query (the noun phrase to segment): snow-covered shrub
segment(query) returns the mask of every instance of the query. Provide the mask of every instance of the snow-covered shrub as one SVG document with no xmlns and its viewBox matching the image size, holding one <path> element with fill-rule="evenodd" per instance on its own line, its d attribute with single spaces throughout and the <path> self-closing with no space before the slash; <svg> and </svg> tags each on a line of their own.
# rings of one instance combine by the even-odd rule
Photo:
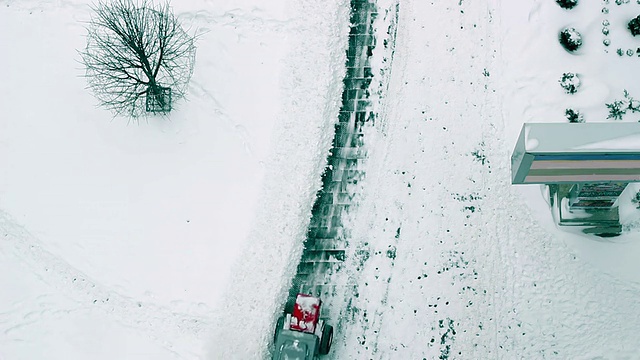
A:
<svg viewBox="0 0 640 360">
<path fill-rule="evenodd" d="M 576 93 L 581 84 L 581 82 L 577 74 L 573 73 L 564 73 L 559 81 L 559 82 L 562 87 L 568 94 L 572 94 Z"/>
<path fill-rule="evenodd" d="M 607 117 L 607 119 L 619 120 L 622 120 L 623 115 L 627 114 L 626 113 L 627 107 L 624 101 L 620 100 L 616 100 L 612 103 L 607 103 L 605 104 L 608 109 L 609 109 L 609 113 Z"/>
<path fill-rule="evenodd" d="M 635 99 L 629 95 L 628 91 L 624 89 L 624 94 L 625 100 L 627 103 L 627 109 L 628 109 L 632 111 L 632 113 L 640 112 L 640 101 Z"/>
<path fill-rule="evenodd" d="M 571 52 L 575 51 L 582 46 L 582 37 L 580 33 L 574 28 L 565 28 L 560 32 L 559 37 L 559 42 L 567 51 Z"/>
<path fill-rule="evenodd" d="M 637 209 L 640 209 L 640 191 L 635 194 L 635 196 L 631 199 L 632 203 L 634 203 Z"/>
<path fill-rule="evenodd" d="M 628 26 L 628 28 L 633 36 L 640 35 L 640 15 L 637 16 L 637 17 L 629 21 Z"/>
<path fill-rule="evenodd" d="M 565 112 L 565 116 L 570 123 L 584 123 L 584 118 L 583 114 L 573 109 L 566 109 Z"/>
<path fill-rule="evenodd" d="M 578 0 L 556 0 L 556 3 L 561 7 L 565 9 L 571 9 L 578 5 Z"/>
<path fill-rule="evenodd" d="M 628 110 L 634 113 L 640 112 L 640 101 L 635 99 L 631 97 L 628 91 L 624 89 L 624 99 L 620 100 L 616 100 L 612 103 L 607 103 L 606 105 L 609 110 L 609 114 L 607 117 L 608 119 L 621 120 Z"/>
</svg>

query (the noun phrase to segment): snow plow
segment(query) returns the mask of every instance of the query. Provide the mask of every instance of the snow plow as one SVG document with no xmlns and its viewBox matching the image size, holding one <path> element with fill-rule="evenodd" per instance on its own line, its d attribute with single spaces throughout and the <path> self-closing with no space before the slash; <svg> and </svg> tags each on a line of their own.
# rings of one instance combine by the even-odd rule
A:
<svg viewBox="0 0 640 360">
<path fill-rule="evenodd" d="M 274 336 L 274 340 L 275 348 L 272 359 L 277 360 L 291 359 L 308 360 L 317 359 L 319 355 L 325 355 L 329 353 L 332 344 L 333 336 L 333 328 L 320 319 L 321 299 L 305 294 L 297 294 L 296 299 L 292 313 L 288 313 L 278 319 Z"/>
</svg>

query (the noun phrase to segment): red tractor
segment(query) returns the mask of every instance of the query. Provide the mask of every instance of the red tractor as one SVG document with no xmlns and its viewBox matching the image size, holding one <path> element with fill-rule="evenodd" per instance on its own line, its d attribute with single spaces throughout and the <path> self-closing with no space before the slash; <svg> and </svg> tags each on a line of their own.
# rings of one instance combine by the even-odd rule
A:
<svg viewBox="0 0 640 360">
<path fill-rule="evenodd" d="M 274 340 L 275 348 L 273 360 L 288 359 L 294 359 L 309 360 L 316 359 L 320 355 L 326 355 L 330 350 L 333 338 L 333 328 L 320 319 L 321 300 L 310 295 L 302 294 L 297 295 L 292 314 L 287 314 L 279 319 L 276 327 Z"/>
</svg>

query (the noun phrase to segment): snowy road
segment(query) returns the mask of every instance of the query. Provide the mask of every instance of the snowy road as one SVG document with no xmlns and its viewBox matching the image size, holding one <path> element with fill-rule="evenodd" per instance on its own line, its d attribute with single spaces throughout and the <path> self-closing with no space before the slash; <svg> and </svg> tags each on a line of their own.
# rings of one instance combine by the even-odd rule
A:
<svg viewBox="0 0 640 360">
<path fill-rule="evenodd" d="M 502 115 L 502 56 L 500 25 L 496 13 L 499 2 L 430 2 L 406 0 L 401 2 L 396 51 L 389 94 L 376 142 L 372 147 L 364 194 L 357 212 L 352 242 L 364 244 L 371 255 L 360 272 L 356 262 L 351 265 L 359 277 L 359 295 L 352 301 L 345 337 L 337 342 L 332 358 L 415 359 L 525 358 L 530 359 L 553 359 L 638 358 L 637 332 L 640 328 L 640 316 L 637 312 L 638 289 L 598 272 L 536 223 L 526 203 L 509 183 L 511 140 L 505 136 L 505 120 Z"/>
<path fill-rule="evenodd" d="M 345 224 L 350 208 L 354 206 L 362 187 L 362 181 L 365 176 L 367 150 L 365 132 L 375 124 L 378 115 L 376 108 L 386 90 L 387 77 L 381 75 L 391 67 L 397 12 L 394 2 L 390 8 L 379 8 L 374 1 L 351 1 L 349 44 L 347 52 L 346 73 L 342 95 L 342 105 L 339 113 L 328 163 L 322 178 L 322 188 L 318 193 L 313 207 L 311 220 L 302 255 L 284 311 L 291 311 L 298 293 L 305 293 L 320 297 L 323 302 L 323 317 L 335 325 L 339 324 L 340 315 L 344 310 L 345 299 L 357 292 L 357 286 L 343 270 L 351 224 Z M 339 337 L 340 326 L 336 328 Z M 382 68 L 376 63 L 383 63 Z"/>
</svg>

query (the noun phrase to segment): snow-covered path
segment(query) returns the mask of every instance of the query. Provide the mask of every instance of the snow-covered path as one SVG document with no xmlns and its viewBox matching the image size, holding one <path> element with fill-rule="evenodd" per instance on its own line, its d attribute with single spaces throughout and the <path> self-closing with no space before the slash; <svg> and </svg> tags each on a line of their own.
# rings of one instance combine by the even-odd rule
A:
<svg viewBox="0 0 640 360">
<path fill-rule="evenodd" d="M 502 116 L 501 61 L 500 32 L 496 2 L 428 2 L 407 0 L 401 2 L 395 59 L 382 135 L 373 146 L 365 187 L 352 240 L 363 245 L 371 255 L 360 274 L 360 293 L 352 302 L 351 316 L 344 340 L 336 343 L 333 358 L 412 359 L 527 358 L 638 358 L 636 335 L 640 325 L 636 304 L 640 291 L 635 287 L 602 274 L 579 258 L 553 235 L 538 225 L 525 202 L 510 184 L 509 160 L 512 140 L 505 136 L 505 120 Z"/>
<path fill-rule="evenodd" d="M 311 216 L 312 207 L 318 190 L 321 186 L 321 176 L 326 165 L 340 106 L 346 49 L 348 45 L 349 1 L 341 0 L 328 4 L 305 0 L 292 2 L 287 8 L 291 15 L 294 31 L 290 36 L 289 53 L 284 67 L 288 70 L 281 80 L 282 104 L 272 141 L 275 145 L 265 169 L 265 178 L 252 227 L 230 277 L 225 296 L 220 307 L 221 315 L 212 331 L 209 359 L 258 359 L 267 357 L 275 323 L 287 298 L 287 294 L 300 259 Z"/>
</svg>

